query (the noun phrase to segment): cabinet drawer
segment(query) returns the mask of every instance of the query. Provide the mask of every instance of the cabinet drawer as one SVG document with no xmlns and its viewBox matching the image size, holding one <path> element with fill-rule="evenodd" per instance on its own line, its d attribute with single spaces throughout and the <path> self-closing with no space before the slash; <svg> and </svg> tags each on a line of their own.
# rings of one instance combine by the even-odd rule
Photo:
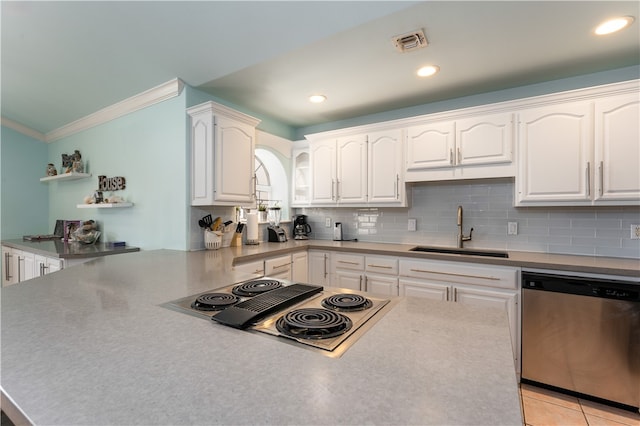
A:
<svg viewBox="0 0 640 426">
<path fill-rule="evenodd" d="M 398 260 L 397 258 L 378 256 L 366 256 L 365 269 L 367 272 L 381 274 L 398 275 Z"/>
<path fill-rule="evenodd" d="M 343 269 L 360 270 L 360 271 L 364 270 L 365 260 L 364 255 L 356 255 L 350 254 L 336 253 L 333 257 L 333 269 Z"/>
<path fill-rule="evenodd" d="M 290 271 L 292 262 L 291 255 L 285 255 L 287 256 L 282 256 L 265 260 L 265 275 L 268 276 L 284 273 Z"/>
<path fill-rule="evenodd" d="M 509 289 L 517 289 L 519 282 L 519 268 L 489 265 L 481 265 L 453 262 L 445 262 L 421 260 L 400 260 L 400 276 L 418 278 L 441 282 L 445 282 L 484 286 L 491 287 Z"/>
</svg>

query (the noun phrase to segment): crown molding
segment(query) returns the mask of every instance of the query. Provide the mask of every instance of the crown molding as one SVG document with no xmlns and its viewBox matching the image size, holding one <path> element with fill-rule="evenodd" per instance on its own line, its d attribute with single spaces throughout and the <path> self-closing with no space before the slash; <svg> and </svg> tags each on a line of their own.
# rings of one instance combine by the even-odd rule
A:
<svg viewBox="0 0 640 426">
<path fill-rule="evenodd" d="M 32 129 L 19 123 L 4 117 L 1 117 L 1 125 L 5 127 L 9 128 L 39 141 L 46 142 L 46 135 L 42 133 Z"/>
<path fill-rule="evenodd" d="M 99 125 L 155 104 L 180 95 L 185 85 L 180 79 L 176 78 L 167 82 L 112 105 L 104 108 L 94 113 L 47 133 L 45 139 L 46 142 L 52 142 L 79 132 Z"/>
</svg>

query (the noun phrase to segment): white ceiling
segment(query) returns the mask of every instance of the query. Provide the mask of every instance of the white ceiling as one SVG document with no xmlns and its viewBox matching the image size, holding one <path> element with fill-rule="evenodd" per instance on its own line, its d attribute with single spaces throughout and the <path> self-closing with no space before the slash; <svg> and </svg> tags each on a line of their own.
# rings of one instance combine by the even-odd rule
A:
<svg viewBox="0 0 640 426">
<path fill-rule="evenodd" d="M 441 100 L 640 64 L 639 1 L 549 1 L 539 2 L 509 1 L 487 2 L 310 1 L 84 2 L 1 2 L 1 107 L 2 116 L 45 134 L 105 107 L 177 77 L 190 85 L 253 112 L 297 128 Z M 431 44 L 425 48 L 402 55 L 391 44 L 392 36 L 422 28 Z M 636 23 L 620 33 L 602 37 L 593 36 L 593 29 L 603 19 L 620 15 L 635 15 Z M 415 69 L 428 62 L 439 65 L 442 72 L 426 80 L 415 77 Z M 328 101 L 319 105 L 307 103 L 307 96 L 317 92 L 327 95 Z"/>
</svg>

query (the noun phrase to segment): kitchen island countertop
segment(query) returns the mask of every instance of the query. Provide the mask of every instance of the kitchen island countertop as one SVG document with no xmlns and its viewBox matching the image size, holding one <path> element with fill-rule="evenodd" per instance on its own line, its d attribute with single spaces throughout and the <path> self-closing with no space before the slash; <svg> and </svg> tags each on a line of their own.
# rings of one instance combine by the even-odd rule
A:
<svg viewBox="0 0 640 426">
<path fill-rule="evenodd" d="M 19 409 L 31 423 L 55 425 L 192 424 L 422 424 L 523 425 L 506 312 L 424 299 L 403 298 L 340 358 L 325 357 L 313 351 L 284 343 L 278 338 L 231 328 L 162 307 L 163 303 L 253 277 L 233 270 L 233 250 L 190 252 L 162 250 L 133 253 L 127 256 L 103 256 L 91 262 L 2 289 L 2 372 L 3 408 Z"/>
</svg>

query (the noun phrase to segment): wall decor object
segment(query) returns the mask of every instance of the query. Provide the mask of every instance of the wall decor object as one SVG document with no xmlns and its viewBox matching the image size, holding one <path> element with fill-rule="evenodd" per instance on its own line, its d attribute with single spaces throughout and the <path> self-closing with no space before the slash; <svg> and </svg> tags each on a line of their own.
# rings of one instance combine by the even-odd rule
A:
<svg viewBox="0 0 640 426">
<path fill-rule="evenodd" d="M 98 176 L 98 191 L 109 191 L 124 190 L 126 187 L 126 179 L 123 177 L 114 177 L 108 178 L 105 176 Z"/>
<path fill-rule="evenodd" d="M 62 154 L 62 169 L 65 170 L 65 173 L 69 173 L 73 172 L 80 173 L 84 173 L 84 166 L 81 155 L 79 150 L 75 150 L 73 154 L 70 155 L 66 154 Z"/>
<path fill-rule="evenodd" d="M 55 176 L 57 175 L 57 171 L 54 165 L 55 164 L 49 163 L 47 166 L 46 172 L 46 176 Z"/>
<path fill-rule="evenodd" d="M 73 241 L 73 233 L 82 225 L 82 221 L 78 220 L 65 220 L 64 222 L 64 226 L 63 230 L 64 234 L 63 237 L 63 241 Z"/>
</svg>

